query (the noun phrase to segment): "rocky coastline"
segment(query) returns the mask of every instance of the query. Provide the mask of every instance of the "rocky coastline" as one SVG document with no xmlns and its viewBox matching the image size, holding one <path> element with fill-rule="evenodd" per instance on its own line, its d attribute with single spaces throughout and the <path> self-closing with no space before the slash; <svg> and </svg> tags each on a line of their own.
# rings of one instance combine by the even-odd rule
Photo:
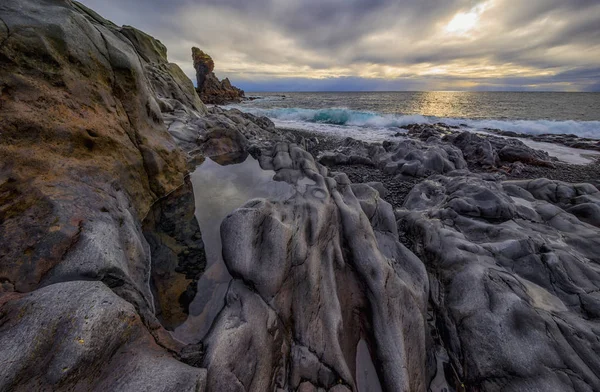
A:
<svg viewBox="0 0 600 392">
<path fill-rule="evenodd" d="M 178 66 L 169 62 L 164 44 L 131 26 L 119 27 L 74 0 L 4 0 L 0 10 L 0 391 L 62 390 L 185 391 L 498 391 L 600 391 L 600 164 L 568 165 L 523 142 L 524 137 L 491 130 L 474 134 L 440 124 L 415 124 L 381 144 L 277 128 L 269 119 L 205 104 L 238 101 L 244 93 L 215 78 L 213 60 L 198 49 L 193 51 L 198 91 Z M 596 151 L 597 142 L 564 135 L 543 137 L 536 140 Z M 207 167 L 226 177 L 216 197 L 207 192 L 211 173 Z M 246 192 L 258 186 L 254 176 L 262 178 L 263 194 Z M 231 205 L 225 216 L 210 213 Z M 209 214 L 199 222 L 198 211 Z"/>
</svg>

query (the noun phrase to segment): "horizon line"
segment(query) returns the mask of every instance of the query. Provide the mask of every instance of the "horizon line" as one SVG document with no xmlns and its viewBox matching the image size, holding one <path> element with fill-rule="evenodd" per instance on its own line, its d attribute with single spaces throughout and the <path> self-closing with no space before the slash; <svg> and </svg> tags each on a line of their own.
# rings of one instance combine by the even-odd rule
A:
<svg viewBox="0 0 600 392">
<path fill-rule="evenodd" d="M 247 90 L 246 93 L 264 94 L 265 93 L 273 94 L 294 93 L 533 93 L 531 94 L 540 93 L 553 93 L 576 94 L 600 94 L 600 91 L 566 91 L 544 90 L 535 91 L 529 90 L 321 90 L 307 91 L 281 90 L 275 91 L 263 90 L 255 91 Z"/>
</svg>

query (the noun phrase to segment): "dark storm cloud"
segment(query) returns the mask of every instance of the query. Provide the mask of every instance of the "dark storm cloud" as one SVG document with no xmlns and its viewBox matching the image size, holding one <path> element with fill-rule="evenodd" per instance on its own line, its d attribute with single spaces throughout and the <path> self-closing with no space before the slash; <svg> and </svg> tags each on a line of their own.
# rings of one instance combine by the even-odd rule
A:
<svg viewBox="0 0 600 392">
<path fill-rule="evenodd" d="M 530 0 L 526 2 L 510 0 L 272 0 L 82 0 L 85 4 L 117 23 L 135 25 L 160 39 L 168 46 L 170 60 L 178 62 L 191 77 L 190 47 L 195 44 L 205 49 L 215 58 L 220 74 L 249 85 L 252 78 L 262 83 L 283 81 L 287 87 L 295 81 L 303 86 L 338 88 L 342 81 L 358 89 L 405 88 L 478 88 L 512 88 L 519 85 L 524 88 L 573 89 L 587 90 L 598 84 L 594 70 L 600 56 L 600 2 L 596 0 Z M 473 26 L 463 28 L 462 24 L 472 21 Z M 454 24 L 449 23 L 456 15 L 461 16 Z"/>
</svg>

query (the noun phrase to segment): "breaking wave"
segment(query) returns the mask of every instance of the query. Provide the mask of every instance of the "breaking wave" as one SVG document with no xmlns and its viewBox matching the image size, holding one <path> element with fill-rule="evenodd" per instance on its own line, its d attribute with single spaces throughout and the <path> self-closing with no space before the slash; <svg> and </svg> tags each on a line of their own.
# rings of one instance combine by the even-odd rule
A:
<svg viewBox="0 0 600 392">
<path fill-rule="evenodd" d="M 488 128 L 527 134 L 574 134 L 581 137 L 600 139 L 600 121 L 582 121 L 526 120 L 467 119 L 461 118 L 445 118 L 417 115 L 404 115 L 386 114 L 364 111 L 357 111 L 344 108 L 313 109 L 295 108 L 276 108 L 268 109 L 251 107 L 240 105 L 238 109 L 256 115 L 268 117 L 279 126 L 297 127 L 314 129 L 316 124 L 357 128 L 371 128 L 388 130 L 415 123 L 436 123 L 440 122 L 454 126 L 459 126 L 476 130 Z"/>
</svg>

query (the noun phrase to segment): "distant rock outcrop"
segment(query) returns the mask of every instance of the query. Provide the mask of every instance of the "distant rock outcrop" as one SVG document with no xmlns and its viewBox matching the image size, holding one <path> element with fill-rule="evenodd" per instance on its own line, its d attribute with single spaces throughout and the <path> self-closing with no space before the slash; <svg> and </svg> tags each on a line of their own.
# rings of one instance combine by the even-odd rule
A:
<svg viewBox="0 0 600 392">
<path fill-rule="evenodd" d="M 202 101 L 207 104 L 223 104 L 231 102 L 240 102 L 245 96 L 244 91 L 233 86 L 227 77 L 221 81 L 214 75 L 214 62 L 210 56 L 194 46 L 192 49 L 192 54 L 197 80 L 197 90 Z"/>
</svg>

